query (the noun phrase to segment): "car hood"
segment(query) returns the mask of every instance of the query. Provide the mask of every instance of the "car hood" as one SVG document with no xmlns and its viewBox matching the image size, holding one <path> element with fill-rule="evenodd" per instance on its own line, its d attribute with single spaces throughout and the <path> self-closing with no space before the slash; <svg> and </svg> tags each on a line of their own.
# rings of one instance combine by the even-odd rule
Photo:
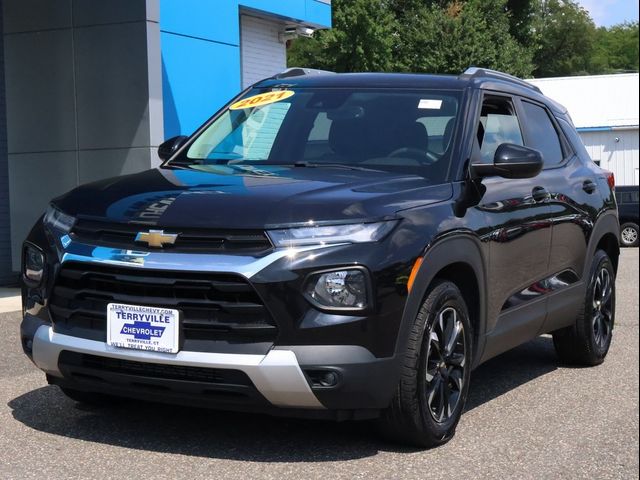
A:
<svg viewBox="0 0 640 480">
<path fill-rule="evenodd" d="M 265 228 L 315 222 L 345 222 L 381 219 L 394 216 L 398 211 L 451 198 L 452 190 L 449 184 L 432 185 L 425 177 L 371 170 L 352 170 L 336 167 L 301 167 L 269 166 L 253 167 L 235 165 L 231 166 L 202 166 L 197 169 L 160 168 L 83 185 L 54 200 L 55 204 L 66 213 L 79 217 L 128 223 L 140 223 L 169 227 L 236 228 Z"/>
</svg>

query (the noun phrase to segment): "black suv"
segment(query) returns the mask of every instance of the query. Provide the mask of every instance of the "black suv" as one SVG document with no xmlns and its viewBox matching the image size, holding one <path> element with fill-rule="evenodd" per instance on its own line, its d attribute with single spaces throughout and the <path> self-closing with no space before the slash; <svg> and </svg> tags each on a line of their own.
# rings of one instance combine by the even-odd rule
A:
<svg viewBox="0 0 640 480">
<path fill-rule="evenodd" d="M 591 162 L 565 109 L 522 80 L 501 73 L 472 68 L 459 76 L 396 74 L 329 74 L 296 69 L 260 82 L 236 97 L 191 136 L 171 139 L 158 149 L 164 162 L 160 168 L 81 186 L 55 200 L 24 243 L 22 346 L 37 366 L 72 399 L 91 402 L 113 396 L 207 407 L 340 419 L 377 419 L 384 433 L 400 441 L 427 447 L 451 439 L 467 398 L 472 370 L 486 360 L 549 331 L 561 360 L 589 366 L 603 362 L 612 341 L 619 228 L 612 176 Z"/>
<path fill-rule="evenodd" d="M 638 247 L 639 241 L 639 186 L 621 186 L 616 188 L 615 196 L 617 200 L 619 220 L 621 225 L 620 234 L 620 243 L 626 247 Z"/>
</svg>

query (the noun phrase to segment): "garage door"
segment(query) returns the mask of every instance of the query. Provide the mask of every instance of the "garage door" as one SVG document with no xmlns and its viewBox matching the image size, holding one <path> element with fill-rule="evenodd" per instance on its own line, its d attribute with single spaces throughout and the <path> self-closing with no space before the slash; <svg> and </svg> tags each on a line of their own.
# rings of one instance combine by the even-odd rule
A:
<svg viewBox="0 0 640 480">
<path fill-rule="evenodd" d="M 258 81 L 280 72 L 286 69 L 286 49 L 285 44 L 280 42 L 279 35 L 285 26 L 280 22 L 255 17 L 247 15 L 241 15 L 241 43 L 242 77 L 243 88 L 249 86 Z"/>
</svg>

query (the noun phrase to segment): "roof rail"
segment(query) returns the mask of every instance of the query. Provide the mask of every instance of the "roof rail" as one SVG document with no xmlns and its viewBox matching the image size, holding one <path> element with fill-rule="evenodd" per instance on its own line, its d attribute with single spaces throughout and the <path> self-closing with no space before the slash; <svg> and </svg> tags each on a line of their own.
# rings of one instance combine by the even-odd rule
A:
<svg viewBox="0 0 640 480">
<path fill-rule="evenodd" d="M 299 67 L 291 67 L 269 78 L 272 79 L 282 79 L 292 77 L 312 75 L 335 74 L 335 72 L 323 70 L 307 68 Z"/>
<path fill-rule="evenodd" d="M 515 76 L 494 70 L 477 67 L 469 67 L 459 76 L 470 78 L 486 78 L 507 81 L 533 90 L 539 93 L 543 93 L 540 88 Z"/>
</svg>

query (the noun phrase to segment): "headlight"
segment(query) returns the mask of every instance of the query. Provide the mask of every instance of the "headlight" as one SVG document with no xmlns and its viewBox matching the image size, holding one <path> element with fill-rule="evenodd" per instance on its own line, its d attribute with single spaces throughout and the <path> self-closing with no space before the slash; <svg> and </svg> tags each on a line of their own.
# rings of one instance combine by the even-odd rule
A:
<svg viewBox="0 0 640 480">
<path fill-rule="evenodd" d="M 43 219 L 45 226 L 57 232 L 65 234 L 70 232 L 74 225 L 76 220 L 75 218 L 61 211 L 52 205 L 50 205 L 47 210 Z"/>
<path fill-rule="evenodd" d="M 346 243 L 355 243 L 374 242 L 381 239 L 392 230 L 396 223 L 395 221 L 384 221 L 384 222 L 326 226 L 309 226 L 267 231 L 269 236 L 276 247 L 293 247 L 307 245 L 316 245 Z"/>
<path fill-rule="evenodd" d="M 45 265 L 45 258 L 43 253 L 33 245 L 26 244 L 23 251 L 23 272 L 25 280 L 36 285 L 39 285 L 43 278 Z"/>
<path fill-rule="evenodd" d="M 319 272 L 310 276 L 306 283 L 305 294 L 311 301 L 321 307 L 331 309 L 346 309 L 361 310 L 367 308 L 370 294 L 369 291 L 369 283 L 367 274 L 365 269 L 360 268 L 349 268 L 345 269 L 327 272 Z"/>
</svg>

